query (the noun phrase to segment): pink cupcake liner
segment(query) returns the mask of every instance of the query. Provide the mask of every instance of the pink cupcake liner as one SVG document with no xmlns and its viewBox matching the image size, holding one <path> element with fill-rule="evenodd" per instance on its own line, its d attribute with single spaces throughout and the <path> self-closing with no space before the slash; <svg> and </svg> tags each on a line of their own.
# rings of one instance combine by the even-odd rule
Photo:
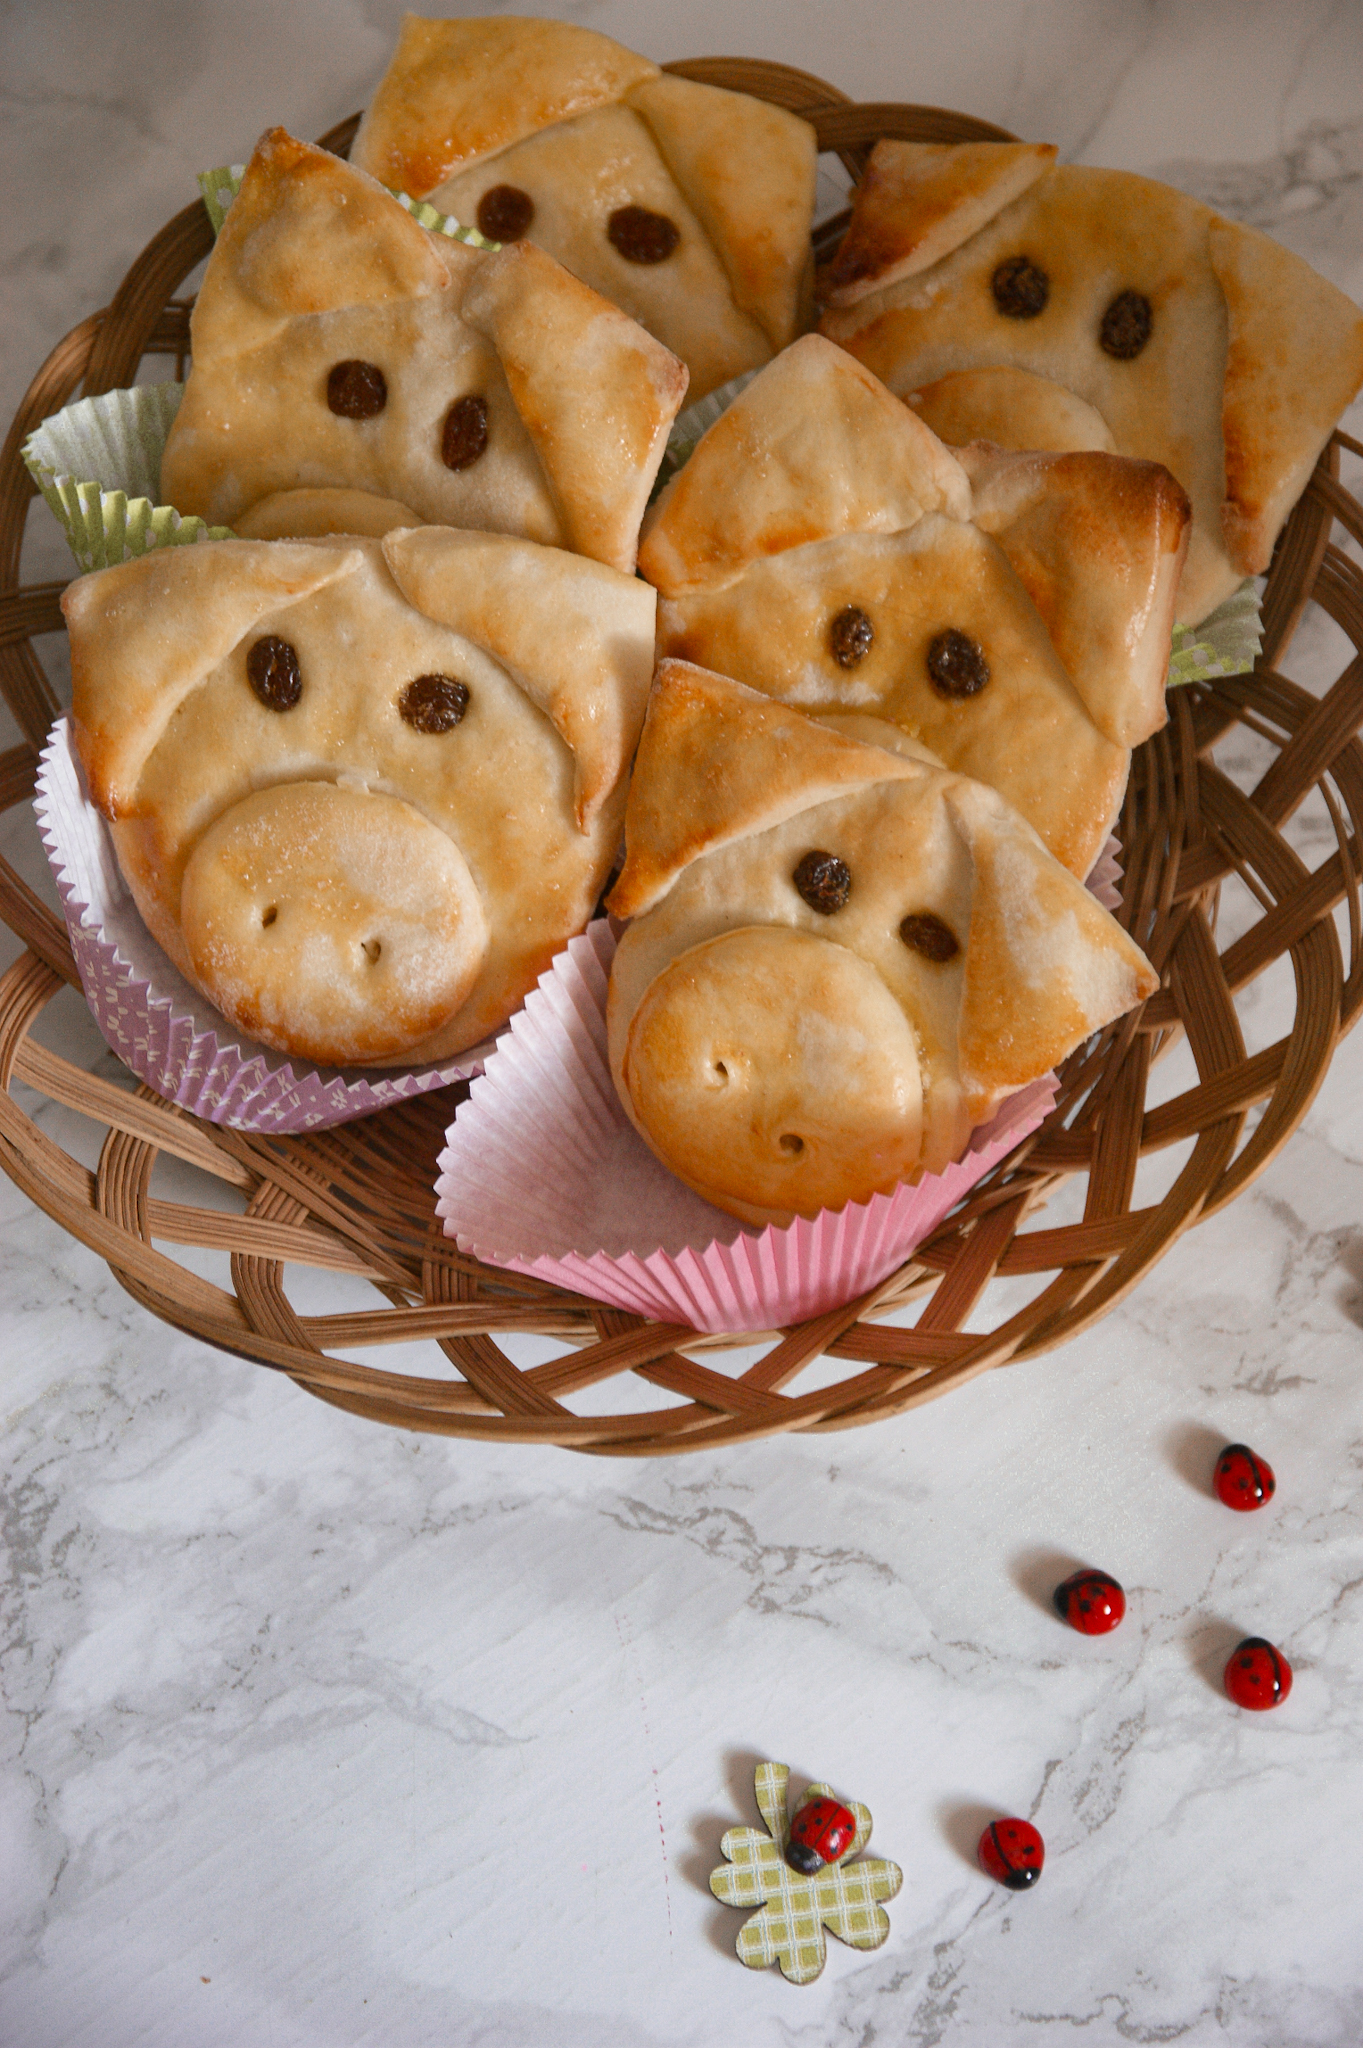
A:
<svg viewBox="0 0 1363 2048">
<path fill-rule="evenodd" d="M 122 876 L 107 826 L 89 798 L 66 716 L 56 721 L 41 759 L 33 803 L 40 832 L 53 874 L 87 1003 L 108 1044 L 134 1073 L 167 1099 L 209 1122 L 269 1133 L 297 1132 L 346 1122 L 479 1073 L 495 1041 L 489 1040 L 451 1060 L 411 1069 L 341 1070 L 309 1066 L 244 1037 L 184 978 L 147 930 Z"/>
<path fill-rule="evenodd" d="M 1102 907 L 1114 914 L 1120 907 L 1122 899 L 1121 885 L 1124 873 L 1120 858 L 1121 845 L 1119 840 L 1110 834 L 1086 880 L 1086 887 Z"/>
<path fill-rule="evenodd" d="M 816 1316 L 878 1285 L 933 1231 L 962 1196 L 1044 1119 L 1055 1098 L 1056 1078 L 1050 1074 L 1010 1097 L 990 1124 L 975 1132 L 963 1158 L 938 1175 L 785 1227 L 744 1225 L 691 1191 L 656 1159 L 625 1116 L 608 1069 L 605 1016 L 608 975 L 617 940 L 603 919 L 561 951 L 511 1024 L 448 1130 L 436 1186 L 437 1212 L 461 1251 L 660 1321 L 682 1323 L 709 1334 L 766 1331 Z"/>
</svg>

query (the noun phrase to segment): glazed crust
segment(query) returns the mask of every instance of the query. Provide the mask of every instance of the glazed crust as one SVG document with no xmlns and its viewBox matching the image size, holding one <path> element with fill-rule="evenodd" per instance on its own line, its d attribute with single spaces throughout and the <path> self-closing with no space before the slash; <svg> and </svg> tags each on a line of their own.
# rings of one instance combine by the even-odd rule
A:
<svg viewBox="0 0 1363 2048">
<path fill-rule="evenodd" d="M 516 18 L 439 22 L 407 16 L 394 58 L 356 137 L 351 159 L 377 178 L 472 224 L 492 189 L 511 186 L 532 204 L 525 235 L 647 327 L 688 365 L 694 399 L 779 352 L 810 317 L 811 248 L 817 150 L 813 128 L 798 116 L 753 97 L 667 74 L 608 39 L 569 25 Z M 613 213 L 641 206 L 676 229 L 676 246 L 659 261 L 630 261 L 608 232 Z"/>
<path fill-rule="evenodd" d="M 283 1050 L 340 1064 L 418 1064 L 474 1045 L 507 1016 L 565 940 L 587 922 L 619 843 L 626 771 L 638 736 L 652 666 L 654 595 L 643 582 L 571 555 L 502 536 L 429 528 L 367 538 L 282 542 L 228 541 L 162 551 L 76 581 L 63 599 L 72 642 L 75 738 L 93 798 L 111 822 L 121 866 L 150 930 L 177 965 L 246 1031 Z M 298 687 L 280 707 L 263 700 L 249 664 L 268 639 L 291 649 Z M 406 691 L 422 677 L 446 714 L 424 725 L 401 710 Z"/>
<path fill-rule="evenodd" d="M 907 275 L 888 263 L 862 275 L 859 302 L 830 306 L 819 325 L 906 398 L 992 368 L 1025 371 L 1055 387 L 1055 402 L 1030 405 L 1036 447 L 1073 398 L 1098 413 L 1118 452 L 1164 465 L 1187 493 L 1193 514 L 1176 615 L 1194 625 L 1234 590 L 1243 576 L 1266 568 L 1275 537 L 1339 414 L 1363 385 L 1363 314 L 1299 259 L 1255 231 L 1223 220 L 1198 201 L 1134 173 L 1055 165 L 930 264 Z M 910 157 L 889 199 L 886 169 L 863 189 L 873 222 L 893 211 L 901 240 L 914 243 L 936 218 L 915 186 Z M 1021 258 L 1044 274 L 1049 295 L 1028 317 L 1012 316 L 996 302 L 992 283 L 1000 266 Z M 1134 294 L 1149 306 L 1149 336 L 1131 350 L 1103 346 L 1104 320 L 1119 298 Z M 969 395 L 959 384 L 947 391 L 955 437 L 970 438 Z M 998 396 L 985 385 L 974 431 L 989 436 Z M 854 249 L 864 234 L 859 191 L 847 237 Z M 882 144 L 888 164 L 912 145 Z"/>
<path fill-rule="evenodd" d="M 685 367 L 638 325 L 536 248 L 514 247 L 492 254 L 429 233 L 363 172 L 276 129 L 258 145 L 214 250 L 192 316 L 193 365 L 162 461 L 161 494 L 180 511 L 228 525 L 265 499 L 303 489 L 350 489 L 394 499 L 425 521 L 504 532 L 582 552 L 627 572 L 633 568 L 640 518 L 686 383 Z M 371 417 L 340 415 L 329 403 L 330 373 L 346 362 L 371 365 L 383 375 L 387 396 Z M 453 405 L 483 408 L 483 445 L 451 468 L 445 438 Z"/>
<path fill-rule="evenodd" d="M 901 1178 L 944 1166 L 1008 1093 L 1044 1072 L 1091 1032 L 1152 992 L 1158 980 L 1132 941 L 996 794 L 963 777 L 835 733 L 724 678 L 665 661 L 654 687 L 627 811 L 627 862 L 610 907 L 637 914 L 615 954 L 608 1009 L 609 1058 L 624 1105 L 647 1142 L 691 1186 L 748 1221 L 782 1221 L 886 1190 Z M 798 889 L 794 871 L 812 849 L 842 860 L 850 888 L 839 908 L 819 910 Z M 900 936 L 905 916 L 936 922 L 954 947 L 926 951 Z M 844 1101 L 838 1046 L 849 1047 Z M 696 778 L 700 757 L 713 763 L 712 776 Z"/>
<path fill-rule="evenodd" d="M 1189 517 L 1186 497 L 1162 468 L 1100 453 L 1010 456 L 995 448 L 948 449 L 849 354 L 818 336 L 804 337 L 759 375 L 711 428 L 647 515 L 640 568 L 660 588 L 659 651 L 729 675 L 807 711 L 860 711 L 891 720 L 957 770 L 998 788 L 1025 816 L 1059 860 L 1082 878 L 1097 858 L 1124 797 L 1130 748 L 1163 724 L 1165 666 Z M 967 640 L 986 671 L 974 694 L 952 694 L 932 672 L 936 643 L 950 633 Z M 839 646 L 837 621 L 859 622 L 865 645 Z"/>
</svg>

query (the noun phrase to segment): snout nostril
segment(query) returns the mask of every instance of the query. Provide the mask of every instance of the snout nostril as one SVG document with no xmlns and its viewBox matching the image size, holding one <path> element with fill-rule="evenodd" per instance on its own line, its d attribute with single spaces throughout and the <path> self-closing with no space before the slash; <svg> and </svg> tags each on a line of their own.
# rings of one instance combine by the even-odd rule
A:
<svg viewBox="0 0 1363 2048">
<path fill-rule="evenodd" d="M 787 1132 L 781 1135 L 779 1139 L 780 1148 L 784 1153 L 793 1158 L 802 1154 L 805 1148 L 805 1142 L 799 1135 Z"/>
<path fill-rule="evenodd" d="M 729 1076 L 729 1071 L 727 1066 L 722 1060 L 714 1062 L 714 1073 L 720 1080 L 727 1083 Z"/>
<path fill-rule="evenodd" d="M 362 942 L 361 949 L 371 966 L 376 965 L 380 958 L 382 950 L 381 942 L 376 939 Z"/>
<path fill-rule="evenodd" d="M 262 928 L 269 928 L 278 920 L 278 907 L 272 904 L 263 912 L 261 920 Z"/>
</svg>

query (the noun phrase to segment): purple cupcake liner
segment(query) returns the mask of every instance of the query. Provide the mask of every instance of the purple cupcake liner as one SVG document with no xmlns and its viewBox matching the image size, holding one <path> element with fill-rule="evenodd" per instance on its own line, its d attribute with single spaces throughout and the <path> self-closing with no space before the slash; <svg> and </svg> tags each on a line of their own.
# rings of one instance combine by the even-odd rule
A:
<svg viewBox="0 0 1363 2048">
<path fill-rule="evenodd" d="M 147 930 L 119 868 L 108 827 L 88 796 L 67 716 L 57 719 L 41 758 L 33 802 L 38 826 L 57 888 L 88 1007 L 109 1045 L 135 1074 L 168 1100 L 209 1122 L 269 1133 L 299 1132 L 343 1123 L 480 1073 L 495 1038 L 443 1062 L 409 1069 L 345 1070 L 310 1066 L 244 1037 L 186 980 Z"/>
</svg>

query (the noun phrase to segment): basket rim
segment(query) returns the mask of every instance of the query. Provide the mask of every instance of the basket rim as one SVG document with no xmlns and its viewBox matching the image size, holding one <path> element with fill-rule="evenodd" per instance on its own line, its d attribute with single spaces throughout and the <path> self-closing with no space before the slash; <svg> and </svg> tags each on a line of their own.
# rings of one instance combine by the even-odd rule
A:
<svg viewBox="0 0 1363 2048">
<path fill-rule="evenodd" d="M 1060 1107 L 895 1276 L 870 1295 L 781 1334 L 758 1364 L 735 1378 L 708 1363 L 718 1343 L 466 1258 L 412 1207 L 410 1152 L 430 1140 L 429 1105 L 397 1109 L 317 1137 L 271 1140 L 200 1123 L 141 1088 L 132 1094 L 47 1052 L 32 1031 L 57 991 L 78 982 L 64 927 L 8 866 L 0 863 L 0 914 L 26 948 L 0 982 L 0 1164 L 37 1205 L 104 1258 L 124 1287 L 162 1320 L 221 1349 L 282 1370 L 312 1394 L 369 1419 L 436 1433 L 563 1445 L 607 1455 L 661 1455 L 785 1431 L 850 1427 L 931 1399 L 994 1365 L 1062 1343 L 1115 1306 L 1185 1230 L 1235 1197 L 1273 1158 L 1308 1110 L 1338 1039 L 1363 1008 L 1359 834 L 1363 821 L 1363 688 L 1346 673 L 1319 699 L 1276 667 L 1312 597 L 1363 651 L 1363 575 L 1330 539 L 1335 520 L 1363 543 L 1363 507 L 1339 480 L 1339 454 L 1363 448 L 1336 432 L 1288 523 L 1264 592 L 1265 652 L 1254 675 L 1175 691 L 1170 725 L 1137 755 L 1122 834 L 1128 855 L 1126 917 L 1150 926 L 1162 946 L 1162 992 L 1068 1063 Z M 0 684 L 24 738 L 0 758 L 1 809 L 23 800 L 57 703 L 32 640 L 60 628 L 60 583 L 21 585 L 18 564 L 33 487 L 17 456 L 27 432 L 80 387 L 86 396 L 132 380 L 146 353 L 185 354 L 188 304 L 173 294 L 212 241 L 198 200 L 171 218 L 131 266 L 110 305 L 74 326 L 40 367 L 11 425 L 0 468 Z M 880 133 L 1013 139 L 970 116 L 898 103 L 861 103 L 806 73 L 744 59 L 699 58 L 663 68 L 756 92 L 813 119 L 821 144 L 855 170 Z M 1249 1056 L 1236 1017 L 1235 995 L 1286 952 L 1297 988 L 1293 1028 L 1276 1045 Z M 289 1262 L 364 1277 L 388 1306 L 330 1317 L 299 1316 L 284 1291 Z M 98 1171 L 83 1169 L 18 1106 L 16 1080 L 105 1126 Z M 158 1200 L 152 1171 L 163 1154 L 204 1170 L 246 1200 L 244 1215 Z M 458 1377 L 424 1378 L 354 1365 L 340 1351 L 431 1336 Z M 1210 749 L 1237 725 L 1269 737 L 1278 754 L 1248 798 L 1215 767 Z M 613 1415 L 576 1413 L 567 1399 L 627 1371 L 682 1404 Z M 1279 829 L 1317 787 L 1333 807 L 1335 852 L 1309 871 Z M 962 1327 L 994 1276 L 1054 1274 L 1025 1308 L 984 1335 Z M 1238 874 L 1265 906 L 1257 924 L 1218 953 L 1213 902 L 1223 881 Z M 1198 1086 L 1150 1110 L 1145 1089 L 1154 1060 L 1181 1036 L 1197 1060 Z M 1131 1209 L 1140 1157 L 1191 1139 L 1193 1150 L 1160 1202 Z M 1090 1185 L 1082 1223 L 1023 1229 L 1060 1181 L 1084 1171 Z M 230 1254 L 232 1292 L 197 1278 L 158 1246 L 179 1241 Z M 509 1331 L 552 1336 L 575 1348 L 545 1366 L 517 1369 L 495 1340 Z M 807 1393 L 783 1391 L 821 1354 L 849 1362 L 851 1377 Z M 921 1300 L 927 1304 L 909 1329 L 880 1319 Z M 1347 972 L 1333 915 L 1342 902 L 1350 922 Z M 347 147 L 356 116 L 320 138 L 327 147 Z"/>
</svg>

